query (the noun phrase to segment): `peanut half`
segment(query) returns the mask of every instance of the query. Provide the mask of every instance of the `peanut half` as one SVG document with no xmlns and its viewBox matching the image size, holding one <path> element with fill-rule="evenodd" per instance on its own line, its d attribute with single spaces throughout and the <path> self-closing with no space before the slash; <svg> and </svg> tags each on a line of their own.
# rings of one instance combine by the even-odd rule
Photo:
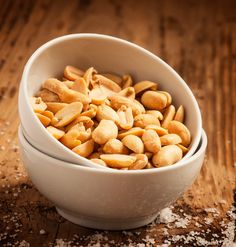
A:
<svg viewBox="0 0 236 247">
<path fill-rule="evenodd" d="M 64 77 L 69 80 L 72 80 L 73 81 L 78 79 L 82 77 L 84 73 L 85 72 L 75 67 L 71 66 L 70 67 L 69 65 L 65 67 L 64 72 Z"/>
<path fill-rule="evenodd" d="M 131 107 L 127 107 L 123 105 L 124 106 L 121 106 L 117 112 L 117 113 L 119 117 L 119 126 L 123 129 L 131 129 L 133 125 L 134 121 Z"/>
<path fill-rule="evenodd" d="M 128 135 L 126 136 L 121 140 L 124 145 L 129 149 L 131 150 L 135 153 L 140 154 L 138 153 L 143 153 L 144 151 L 144 145 L 141 139 L 138 137 L 134 135 Z"/>
<path fill-rule="evenodd" d="M 168 132 L 171 133 L 179 135 L 182 141 L 181 144 L 186 147 L 188 147 L 191 141 L 191 137 L 190 132 L 186 126 L 182 123 L 174 120 L 170 122 L 168 126 Z"/>
<path fill-rule="evenodd" d="M 172 105 L 170 105 L 165 111 L 162 123 L 162 127 L 164 128 L 168 128 L 168 126 L 170 122 L 171 121 L 172 121 L 175 115 L 175 107 Z"/>
<path fill-rule="evenodd" d="M 31 107 L 33 108 L 34 112 L 39 113 L 41 113 L 46 110 L 47 106 L 44 102 L 41 97 L 35 98 L 37 97 L 31 97 L 30 100 Z"/>
<path fill-rule="evenodd" d="M 106 143 L 103 148 L 103 151 L 108 154 L 129 154 L 129 151 L 120 140 L 116 139 L 111 139 L 107 142 Z"/>
<path fill-rule="evenodd" d="M 160 126 L 160 121 L 159 123 L 158 117 L 157 119 L 154 115 L 150 114 L 141 114 L 137 115 L 134 119 L 134 125 L 135 127 L 139 127 L 144 128 L 149 125 L 155 125 Z"/>
<path fill-rule="evenodd" d="M 140 82 L 139 82 L 134 85 L 135 93 L 138 94 L 145 91 L 149 89 L 156 91 L 158 86 L 158 84 L 150 81 L 142 81 Z"/>
<path fill-rule="evenodd" d="M 154 165 L 158 167 L 166 166 L 171 165 L 179 161 L 182 157 L 182 150 L 178 147 L 175 145 L 169 145 L 161 148 L 159 152 L 154 155 L 152 159 Z"/>
<path fill-rule="evenodd" d="M 145 130 L 139 127 L 134 127 L 130 129 L 126 131 L 127 130 L 124 130 L 120 131 L 118 135 L 118 139 L 123 139 L 125 136 L 130 135 L 134 135 L 139 137 L 143 136 L 142 135 L 145 131 Z"/>
<path fill-rule="evenodd" d="M 54 93 L 46 89 L 44 89 L 40 90 L 37 94 L 38 97 L 42 97 L 40 98 L 45 102 L 60 102 L 60 99 L 57 94 Z"/>
<path fill-rule="evenodd" d="M 115 122 L 117 124 L 119 124 L 120 120 L 118 115 L 116 111 L 111 108 L 110 106 L 104 104 L 97 106 L 97 112 L 96 117 L 98 121 L 100 121 L 104 119 L 111 120 Z"/>
<path fill-rule="evenodd" d="M 155 130 L 150 129 L 146 131 L 145 131 L 143 135 L 142 136 L 142 140 L 144 144 L 145 148 L 148 152 L 155 153 L 157 153 L 161 148 L 161 143 L 160 139 L 158 135 Z"/>
<path fill-rule="evenodd" d="M 184 109 L 182 105 L 177 109 L 174 119 L 176 121 L 178 121 L 183 123 L 184 119 Z"/>
<path fill-rule="evenodd" d="M 65 134 L 65 132 L 56 128 L 52 126 L 49 126 L 46 128 L 49 133 L 55 138 L 58 140 Z"/>
<path fill-rule="evenodd" d="M 144 154 L 131 154 L 131 155 L 136 157 L 136 161 L 127 168 L 130 170 L 136 170 L 145 168 L 148 163 L 148 157 Z"/>
<path fill-rule="evenodd" d="M 47 111 L 48 110 L 54 113 L 55 114 L 60 110 L 69 104 L 65 103 L 51 102 L 46 102 L 47 107 Z"/>
<path fill-rule="evenodd" d="M 166 134 L 168 135 L 164 135 L 160 137 L 161 144 L 162 146 L 173 145 L 178 144 L 182 142 L 181 138 L 178 135 L 174 134 Z"/>
<path fill-rule="evenodd" d="M 141 100 L 142 104 L 147 108 L 151 110 L 163 110 L 167 105 L 167 97 L 163 94 L 156 91 L 147 91 L 142 95 Z"/>
<path fill-rule="evenodd" d="M 86 158 L 87 157 L 93 152 L 94 146 L 94 141 L 91 139 L 73 148 L 72 151 L 80 155 L 81 156 Z"/>
<path fill-rule="evenodd" d="M 122 168 L 127 168 L 133 164 L 136 160 L 137 158 L 134 156 L 127 155 L 121 154 L 102 154 L 104 155 L 100 155 L 100 157 L 109 167 L 121 169 Z"/>
</svg>

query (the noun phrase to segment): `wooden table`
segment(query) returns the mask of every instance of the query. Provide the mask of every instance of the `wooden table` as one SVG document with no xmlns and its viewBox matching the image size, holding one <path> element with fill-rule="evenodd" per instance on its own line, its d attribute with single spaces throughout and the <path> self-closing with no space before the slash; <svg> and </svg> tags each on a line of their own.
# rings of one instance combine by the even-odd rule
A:
<svg viewBox="0 0 236 247">
<path fill-rule="evenodd" d="M 0 246 L 69 246 L 69 244 L 76 246 L 157 246 L 163 244 L 177 246 L 232 246 L 235 239 L 235 191 L 236 151 L 236 22 L 235 1 L 118 1 L 91 1 L 87 0 L 75 1 L 60 1 L 0 0 L 0 169 Z M 173 67 L 184 78 L 196 96 L 202 112 L 203 124 L 208 136 L 208 147 L 204 165 L 199 176 L 192 186 L 173 206 L 169 211 L 174 221 L 168 224 L 156 222 L 146 227 L 131 231 L 119 232 L 108 232 L 96 231 L 77 226 L 65 220 L 57 214 L 54 206 L 37 191 L 30 181 L 19 158 L 17 142 L 17 129 L 19 122 L 17 114 L 17 98 L 19 83 L 24 65 L 34 50 L 47 41 L 61 35 L 80 32 L 95 32 L 117 36 L 141 45 L 162 58 Z"/>
</svg>

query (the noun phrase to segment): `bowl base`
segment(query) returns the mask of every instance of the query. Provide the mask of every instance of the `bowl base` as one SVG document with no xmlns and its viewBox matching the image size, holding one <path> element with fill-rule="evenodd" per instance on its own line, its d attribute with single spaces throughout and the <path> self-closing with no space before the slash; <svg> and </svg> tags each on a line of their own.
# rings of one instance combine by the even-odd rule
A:
<svg viewBox="0 0 236 247">
<path fill-rule="evenodd" d="M 90 228 L 101 230 L 125 230 L 137 228 L 141 227 L 150 223 L 156 219 L 158 213 L 143 217 L 132 218 L 122 219 L 109 219 L 101 218 L 89 217 L 77 214 L 67 210 L 56 207 L 57 212 L 64 218 L 75 224 L 85 227 Z"/>
</svg>

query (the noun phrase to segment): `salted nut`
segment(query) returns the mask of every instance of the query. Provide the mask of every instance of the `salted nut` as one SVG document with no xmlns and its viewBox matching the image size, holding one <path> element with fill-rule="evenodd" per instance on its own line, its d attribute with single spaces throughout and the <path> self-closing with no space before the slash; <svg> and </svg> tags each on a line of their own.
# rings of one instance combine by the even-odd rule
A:
<svg viewBox="0 0 236 247">
<path fill-rule="evenodd" d="M 182 157 L 182 150 L 178 147 L 175 145 L 169 145 L 161 148 L 159 152 L 154 155 L 152 159 L 154 165 L 158 167 L 166 166 L 171 165 L 179 161 Z"/>
<path fill-rule="evenodd" d="M 155 153 L 157 153 L 161 148 L 161 143 L 160 139 L 158 135 L 155 130 L 150 129 L 146 131 L 145 131 L 143 135 L 142 136 L 142 140 L 144 144 L 145 148 L 148 152 Z"/>
<path fill-rule="evenodd" d="M 68 88 L 72 88 L 71 89 L 81 93 L 87 96 L 89 91 L 87 87 L 87 85 L 84 79 L 85 78 L 80 77 L 82 78 L 77 79 L 74 81 L 72 86 Z"/>
<path fill-rule="evenodd" d="M 178 121 L 183 123 L 184 119 L 184 109 L 182 105 L 177 109 L 174 119 L 176 121 Z"/>
<path fill-rule="evenodd" d="M 124 106 L 121 106 L 119 110 L 117 112 L 119 119 L 119 126 L 123 129 L 127 129 L 127 130 L 132 128 L 134 121 L 134 120 L 131 107 L 127 107 L 123 105 Z"/>
<path fill-rule="evenodd" d="M 135 91 L 136 95 L 149 89 L 152 90 L 157 90 L 158 84 L 150 81 L 143 81 L 136 83 L 134 86 Z"/>
<path fill-rule="evenodd" d="M 141 100 L 142 104 L 147 108 L 151 110 L 163 110 L 167 105 L 167 97 L 163 94 L 156 91 L 147 91 L 142 95 Z"/>
<path fill-rule="evenodd" d="M 37 94 L 37 97 L 41 97 L 41 99 L 45 102 L 59 102 L 60 100 L 57 94 L 54 93 L 46 89 L 44 89 L 40 90 Z"/>
<path fill-rule="evenodd" d="M 147 130 L 152 129 L 150 130 L 155 130 L 158 135 L 160 136 L 168 134 L 168 131 L 164 128 L 161 127 L 157 125 L 148 125 L 144 128 Z"/>
<path fill-rule="evenodd" d="M 55 114 L 60 110 L 69 104 L 65 103 L 53 102 L 46 102 L 47 108 L 47 109 Z"/>
<path fill-rule="evenodd" d="M 126 131 L 127 130 L 124 130 L 120 131 L 118 135 L 118 139 L 123 139 L 125 136 L 130 135 L 134 135 L 139 137 L 143 136 L 142 135 L 145 131 L 145 130 L 139 127 L 134 127 L 130 129 Z"/>
<path fill-rule="evenodd" d="M 66 106 L 60 110 L 55 114 L 55 119 L 56 117 L 57 121 L 54 125 L 56 127 L 62 127 L 70 123 L 71 122 L 81 113 L 83 105 L 79 102 L 75 102 Z"/>
<path fill-rule="evenodd" d="M 116 139 L 111 139 L 107 142 L 106 143 L 103 148 L 103 151 L 108 154 L 129 154 L 129 151 L 120 140 Z"/>
<path fill-rule="evenodd" d="M 44 102 L 43 102 L 41 97 L 35 98 L 37 97 L 31 97 L 30 100 L 31 107 L 33 108 L 34 112 L 39 113 L 41 113 L 46 110 L 47 106 Z"/>
<path fill-rule="evenodd" d="M 137 170 L 145 168 L 148 163 L 148 157 L 144 154 L 131 154 L 131 155 L 136 157 L 136 161 L 127 168 L 130 170 Z"/>
<path fill-rule="evenodd" d="M 88 97 L 81 93 L 68 88 L 68 87 L 64 85 L 61 81 L 60 81 L 56 79 L 52 78 L 47 80 L 46 80 L 43 85 L 43 88 L 45 88 L 57 94 L 61 101 L 65 103 L 70 103 L 79 101 L 80 102 L 84 104 L 86 104 L 90 103 L 90 99 Z"/>
<path fill-rule="evenodd" d="M 138 153 L 143 153 L 144 151 L 144 145 L 141 139 L 138 137 L 134 135 L 128 135 L 126 136 L 121 140 L 124 145 L 129 149 L 131 150 L 135 153 L 140 154 Z"/>
<path fill-rule="evenodd" d="M 111 105 L 114 109 L 118 110 L 122 105 L 124 105 L 131 108 L 134 116 L 141 114 L 145 112 L 145 110 L 141 104 L 139 104 L 136 102 L 130 99 L 123 96 L 117 95 L 112 95 L 114 96 L 110 96 Z"/>
<path fill-rule="evenodd" d="M 94 141 L 91 139 L 73 148 L 72 151 L 80 155 L 81 156 L 86 158 L 87 157 L 93 152 L 94 148 Z"/>
<path fill-rule="evenodd" d="M 166 110 L 164 114 L 163 120 L 162 123 L 162 127 L 167 129 L 170 122 L 171 121 L 172 121 L 175 115 L 175 107 L 172 105 L 170 105 Z"/>
<path fill-rule="evenodd" d="M 75 67 L 71 66 L 69 66 L 69 65 L 65 67 L 64 72 L 64 77 L 68 79 L 68 80 L 72 80 L 73 81 L 78 79 L 82 77 L 84 73 L 83 71 Z"/>
<path fill-rule="evenodd" d="M 184 108 L 181 104 L 177 109 L 172 102 L 172 95 L 165 91 L 157 91 L 158 84 L 148 80 L 144 80 L 134 84 L 131 76 L 129 74 L 121 76 L 111 73 L 99 73 L 92 66 L 85 71 L 72 66 L 65 66 L 63 77 L 59 80 L 54 78 L 50 78 L 45 81 L 35 97 L 30 98 L 30 102 L 37 118 L 41 121 L 42 125 L 47 129 L 48 133 L 74 152 L 102 166 L 123 170 L 132 170 L 149 169 L 173 164 L 178 161 L 188 152 L 191 141 L 191 136 L 189 130 L 184 124 Z"/>
<path fill-rule="evenodd" d="M 121 154 L 103 154 L 99 156 L 109 167 L 116 168 L 127 168 L 135 162 L 137 158 L 134 156 L 127 155 Z"/>
<path fill-rule="evenodd" d="M 65 134 L 65 132 L 56 128 L 52 126 L 49 126 L 46 128 L 49 133 L 55 138 L 58 140 Z"/>
<path fill-rule="evenodd" d="M 167 134 L 165 135 L 164 135 L 160 137 L 161 145 L 164 146 L 171 145 L 180 144 L 182 141 L 180 137 L 178 135 L 174 134 Z"/>
<path fill-rule="evenodd" d="M 154 115 L 150 114 L 141 114 L 137 115 L 134 119 L 134 125 L 135 127 L 139 127 L 144 128 L 149 125 L 155 125 L 160 126 L 160 122 Z"/>
<path fill-rule="evenodd" d="M 92 134 L 92 137 L 95 142 L 99 144 L 104 144 L 111 139 L 116 138 L 118 134 L 118 128 L 114 122 L 110 120 L 102 119 L 99 124 L 94 130 Z"/>
<path fill-rule="evenodd" d="M 181 144 L 186 147 L 188 147 L 191 141 L 191 137 L 190 133 L 188 129 L 185 125 L 178 121 L 174 121 L 176 120 L 172 121 L 171 121 L 168 126 L 168 132 L 171 133 L 176 134 L 180 137 L 182 141 Z"/>
<path fill-rule="evenodd" d="M 129 98 L 133 100 L 135 99 L 135 91 L 133 87 L 128 87 L 124 89 L 119 92 L 118 94 L 121 96 Z"/>
<path fill-rule="evenodd" d="M 96 117 L 98 121 L 100 121 L 104 119 L 111 120 L 115 122 L 117 124 L 119 124 L 120 120 L 118 115 L 116 111 L 112 108 L 109 106 L 104 104 L 97 106 L 97 112 Z"/>
</svg>

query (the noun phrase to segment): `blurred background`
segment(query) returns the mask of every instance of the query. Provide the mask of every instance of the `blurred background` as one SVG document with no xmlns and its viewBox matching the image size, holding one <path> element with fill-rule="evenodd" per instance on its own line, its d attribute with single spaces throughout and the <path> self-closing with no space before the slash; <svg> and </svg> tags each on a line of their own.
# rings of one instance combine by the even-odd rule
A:
<svg viewBox="0 0 236 247">
<path fill-rule="evenodd" d="M 159 56 L 174 68 L 184 79 L 193 91 L 201 108 L 203 119 L 203 125 L 208 135 L 209 141 L 205 164 L 199 177 L 191 188 L 177 203 L 190 214 L 195 212 L 192 208 L 217 207 L 223 218 L 234 202 L 233 193 L 235 187 L 236 143 L 236 1 L 172 0 L 147 1 L 127 0 L 22 0 L 0 0 L 0 171 L 0 218 L 17 213 L 23 214 L 19 220 L 24 226 L 21 233 L 16 233 L 13 227 L 12 234 L 19 234 L 14 238 L 20 241 L 25 238 L 33 246 L 43 246 L 42 243 L 55 241 L 55 236 L 72 236 L 72 232 L 80 231 L 89 235 L 92 231 L 81 229 L 67 222 L 61 223 L 53 207 L 31 184 L 19 158 L 17 139 L 18 118 L 17 113 L 17 97 L 19 84 L 24 65 L 33 52 L 40 46 L 51 39 L 63 35 L 74 33 L 99 33 L 111 35 L 131 41 L 149 50 Z M 0 225 L 0 246 L 7 243 L 2 237 L 8 225 L 3 221 Z M 212 233 L 219 234 L 220 225 L 216 218 L 215 227 L 206 225 L 206 229 L 212 227 Z M 46 229 L 49 233 L 47 240 L 43 239 L 38 234 L 41 228 Z M 165 239 L 160 226 L 155 230 L 158 234 L 155 238 L 159 241 Z M 116 241 L 126 237 L 118 234 L 108 236 L 115 237 Z M 7 241 L 14 241 L 7 232 Z M 223 199 L 225 203 L 217 203 Z M 182 230 L 184 235 L 188 230 Z M 145 234 L 145 228 L 141 235 Z"/>
</svg>

